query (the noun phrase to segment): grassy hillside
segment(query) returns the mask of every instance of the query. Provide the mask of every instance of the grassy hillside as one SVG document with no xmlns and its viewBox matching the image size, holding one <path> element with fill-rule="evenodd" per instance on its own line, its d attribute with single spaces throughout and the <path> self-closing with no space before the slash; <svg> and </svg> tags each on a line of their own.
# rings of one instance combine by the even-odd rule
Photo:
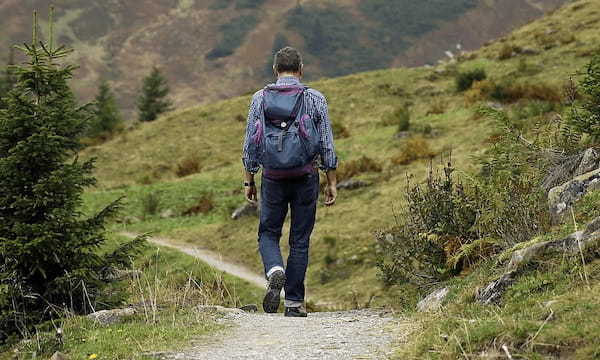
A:
<svg viewBox="0 0 600 360">
<path fill-rule="evenodd" d="M 313 300 L 333 306 L 354 306 L 376 295 L 375 300 L 392 295 L 379 287 L 375 263 L 373 231 L 395 224 L 394 213 L 403 202 L 403 193 L 409 173 L 419 182 L 427 171 L 428 159 L 411 159 L 415 153 L 427 158 L 430 154 L 452 153 L 453 165 L 464 171 L 476 169 L 473 158 L 481 154 L 494 140 L 497 131 L 491 122 L 478 114 L 478 109 L 492 102 L 502 107 L 525 126 L 560 111 L 562 87 L 569 77 L 584 66 L 597 47 L 600 36 L 600 3 L 588 0 L 579 0 L 477 51 L 462 56 L 457 63 L 428 68 L 382 70 L 309 83 L 328 97 L 331 115 L 338 136 L 336 144 L 341 163 L 341 177 L 352 175 L 373 185 L 362 189 L 341 192 L 338 204 L 332 208 L 320 207 L 311 250 L 311 265 L 308 276 L 308 287 Z M 119 224 L 114 228 L 136 231 L 154 231 L 164 236 L 218 251 L 230 260 L 245 264 L 260 272 L 261 267 L 256 244 L 257 219 L 248 217 L 234 222 L 229 218 L 231 211 L 242 202 L 240 151 L 249 95 L 208 105 L 173 112 L 152 123 L 142 125 L 101 146 L 89 148 L 83 157 L 97 156 L 100 184 L 97 191 L 88 193 L 88 205 L 94 208 L 117 196 L 127 195 L 127 225 Z M 474 69 L 486 69 L 488 80 L 501 85 L 514 97 L 484 97 L 477 88 L 461 93 L 456 91 L 455 80 L 456 75 Z M 392 114 L 401 106 L 410 109 L 412 128 L 411 136 L 396 138 L 398 123 Z M 205 206 L 193 216 L 182 216 L 186 211 L 203 202 Z M 182 178 L 176 175 L 189 168 L 199 168 L 197 173 Z M 162 218 L 160 214 L 168 209 L 175 217 Z"/>
<path fill-rule="evenodd" d="M 183 107 L 239 95 L 257 86 L 270 75 L 269 64 L 273 48 L 291 44 L 302 49 L 311 68 L 310 76 L 314 79 L 388 67 L 393 64 L 421 65 L 445 57 L 444 52 L 455 47 L 458 42 L 470 50 L 562 4 L 567 0 L 455 0 L 451 2 L 435 0 L 419 2 L 410 1 L 350 0 L 339 2 L 324 0 L 289 1 L 273 0 L 190 0 L 170 1 L 160 0 L 91 2 L 83 0 L 55 1 L 57 39 L 75 48 L 77 61 L 81 67 L 77 74 L 76 92 L 84 99 L 90 99 L 96 90 L 100 79 L 108 79 L 117 92 L 120 105 L 127 110 L 133 110 L 141 80 L 154 65 L 159 65 L 171 83 L 176 106 Z M 30 40 L 30 15 L 34 9 L 40 10 L 42 27 L 46 26 L 47 1 L 5 0 L 0 5 L 0 21 L 6 25 L 0 32 L 0 64 L 6 61 L 9 45 Z"/>
<path fill-rule="evenodd" d="M 195 305 L 216 304 L 231 307 L 237 307 L 248 304 L 257 303 L 261 300 L 262 290 L 229 275 L 221 273 L 192 257 L 172 249 L 162 247 L 148 246 L 134 263 L 133 268 L 139 275 L 132 277 L 125 277 L 119 285 L 125 288 L 129 295 L 126 305 L 135 307 L 137 311 L 135 315 L 124 318 L 122 322 L 104 326 L 84 316 L 66 316 L 51 323 L 38 325 L 34 341 L 23 341 L 8 349 L 0 347 L 0 359 L 18 359 L 49 358 L 56 350 L 68 355 L 72 359 L 147 359 L 143 354 L 177 349 L 204 335 L 221 330 L 223 326 L 216 321 L 218 315 L 195 311 Z M 108 241 L 107 248 L 111 248 L 125 239 L 113 234 Z M 55 326 L 63 329 L 63 343 L 57 342 Z"/>
</svg>

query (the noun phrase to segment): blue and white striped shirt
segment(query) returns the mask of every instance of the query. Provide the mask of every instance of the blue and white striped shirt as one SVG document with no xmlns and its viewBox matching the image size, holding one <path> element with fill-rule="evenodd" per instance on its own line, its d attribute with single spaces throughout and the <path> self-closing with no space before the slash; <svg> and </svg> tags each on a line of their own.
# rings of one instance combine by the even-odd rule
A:
<svg viewBox="0 0 600 360">
<path fill-rule="evenodd" d="M 327 102 L 324 96 L 319 92 L 310 88 L 305 93 L 305 104 L 307 113 L 313 121 L 317 122 L 320 140 L 319 168 L 325 171 L 337 168 L 337 159 L 333 139 L 333 134 L 329 119 Z M 252 157 L 248 151 L 248 147 L 253 135 L 256 131 L 256 125 L 262 114 L 263 91 L 261 90 L 254 94 L 249 111 L 243 149 L 243 163 L 246 170 L 253 174 L 258 172 L 260 165 L 257 159 Z M 300 84 L 299 79 L 294 77 L 282 77 L 277 80 L 277 85 L 296 85 Z"/>
</svg>

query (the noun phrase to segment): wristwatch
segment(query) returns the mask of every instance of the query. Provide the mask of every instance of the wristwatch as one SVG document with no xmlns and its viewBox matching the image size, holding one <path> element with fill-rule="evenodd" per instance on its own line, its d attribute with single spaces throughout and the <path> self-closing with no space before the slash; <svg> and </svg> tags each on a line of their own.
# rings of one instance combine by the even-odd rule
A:
<svg viewBox="0 0 600 360">
<path fill-rule="evenodd" d="M 244 186 L 246 187 L 255 186 L 255 182 L 253 181 L 249 182 L 244 182 Z"/>
</svg>

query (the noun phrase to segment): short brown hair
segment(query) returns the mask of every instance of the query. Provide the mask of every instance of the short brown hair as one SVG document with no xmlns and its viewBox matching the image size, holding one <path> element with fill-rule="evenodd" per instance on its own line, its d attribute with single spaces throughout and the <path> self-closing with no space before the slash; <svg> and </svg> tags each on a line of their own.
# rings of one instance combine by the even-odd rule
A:
<svg viewBox="0 0 600 360">
<path fill-rule="evenodd" d="M 288 72 L 296 73 L 300 72 L 302 65 L 302 57 L 299 51 L 292 47 L 287 46 L 283 48 L 277 52 L 274 58 L 274 66 L 275 70 L 279 73 L 283 73 Z"/>
</svg>

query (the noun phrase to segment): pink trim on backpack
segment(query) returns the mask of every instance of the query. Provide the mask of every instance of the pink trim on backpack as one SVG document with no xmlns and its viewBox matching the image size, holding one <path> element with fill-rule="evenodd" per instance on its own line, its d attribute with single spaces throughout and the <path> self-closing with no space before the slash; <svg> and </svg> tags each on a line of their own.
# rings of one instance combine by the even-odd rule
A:
<svg viewBox="0 0 600 360">
<path fill-rule="evenodd" d="M 304 114 L 299 121 L 299 129 L 300 135 L 306 139 L 310 138 L 306 129 L 305 121 L 310 119 L 310 117 L 308 114 Z"/>
</svg>

